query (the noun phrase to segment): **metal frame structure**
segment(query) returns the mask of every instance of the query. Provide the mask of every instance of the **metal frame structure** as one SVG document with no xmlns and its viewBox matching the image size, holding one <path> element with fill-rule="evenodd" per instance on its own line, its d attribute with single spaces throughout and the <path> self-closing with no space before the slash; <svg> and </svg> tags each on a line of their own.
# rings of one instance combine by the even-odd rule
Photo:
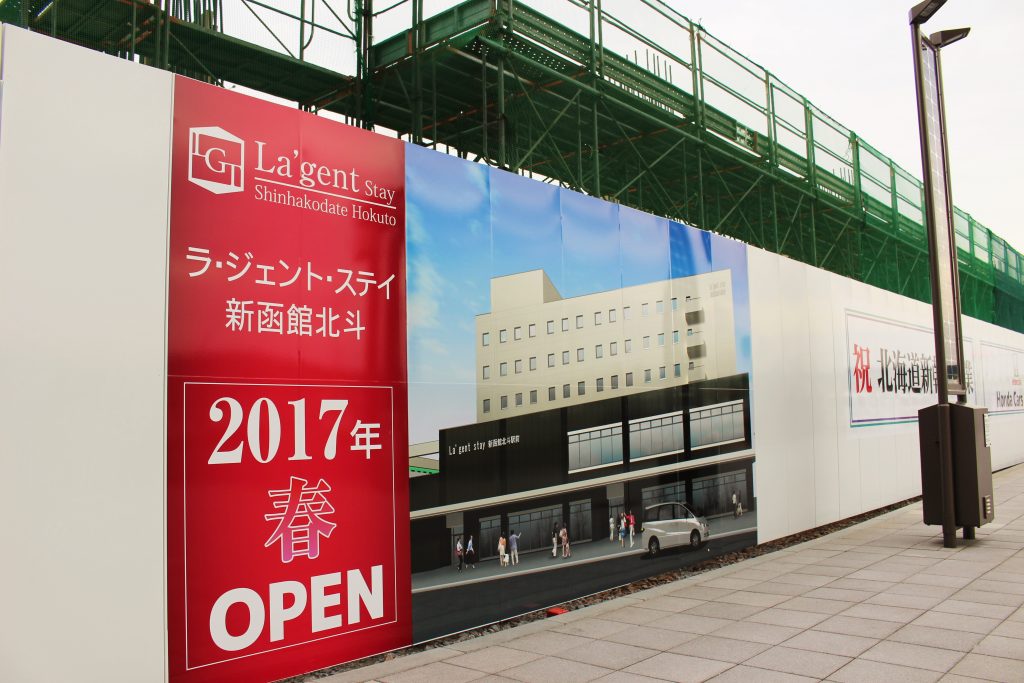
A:
<svg viewBox="0 0 1024 683">
<path fill-rule="evenodd" d="M 372 0 L 2 0 L 0 19 L 107 52 L 219 84 L 234 84 L 286 99 L 312 112 L 332 112 L 357 125 L 391 131 L 408 140 L 730 236 L 753 245 L 922 301 L 931 301 L 922 186 L 918 180 L 780 80 L 660 0 L 633 0 L 627 20 L 602 7 L 616 0 L 469 0 L 431 17 L 423 16 L 423 0 L 377 0 L 386 5 L 375 11 Z M 962 210 L 953 209 L 964 314 L 1024 332 L 1024 266 L 1020 254 Z M 374 37 L 375 19 L 409 11 L 408 29 L 380 40 Z M 658 42 L 634 27 L 653 21 L 672 39 Z M 555 14 L 571 19 L 564 24 L 549 18 Z"/>
</svg>

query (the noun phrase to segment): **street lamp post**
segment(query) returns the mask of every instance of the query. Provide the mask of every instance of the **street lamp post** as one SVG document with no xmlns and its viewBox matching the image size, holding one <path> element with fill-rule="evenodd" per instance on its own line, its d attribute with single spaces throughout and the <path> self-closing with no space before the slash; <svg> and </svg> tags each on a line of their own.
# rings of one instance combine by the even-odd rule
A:
<svg viewBox="0 0 1024 683">
<path fill-rule="evenodd" d="M 921 32 L 921 25 L 933 16 L 947 0 L 925 0 L 910 10 L 909 18 L 913 49 L 924 179 L 925 213 L 929 247 L 933 314 L 936 354 L 936 377 L 938 396 L 937 429 L 943 537 L 944 547 L 955 547 L 957 526 L 954 494 L 954 476 L 950 414 L 945 407 L 955 395 L 958 403 L 966 403 L 966 396 L 957 257 L 954 233 L 943 93 L 939 49 L 967 36 L 968 28 L 937 32 L 928 38 Z M 973 538 L 974 527 L 964 526 L 964 538 Z"/>
</svg>

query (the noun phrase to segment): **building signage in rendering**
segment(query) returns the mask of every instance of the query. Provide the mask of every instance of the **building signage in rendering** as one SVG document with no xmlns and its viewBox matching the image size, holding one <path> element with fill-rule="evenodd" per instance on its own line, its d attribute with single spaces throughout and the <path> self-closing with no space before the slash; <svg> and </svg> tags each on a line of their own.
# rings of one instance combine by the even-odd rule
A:
<svg viewBox="0 0 1024 683">
<path fill-rule="evenodd" d="M 404 149 L 400 142 L 178 77 L 175 86 L 169 285 L 167 433 L 168 644 L 170 681 L 273 680 L 405 645 L 411 640 L 408 538 L 404 235 Z"/>
</svg>

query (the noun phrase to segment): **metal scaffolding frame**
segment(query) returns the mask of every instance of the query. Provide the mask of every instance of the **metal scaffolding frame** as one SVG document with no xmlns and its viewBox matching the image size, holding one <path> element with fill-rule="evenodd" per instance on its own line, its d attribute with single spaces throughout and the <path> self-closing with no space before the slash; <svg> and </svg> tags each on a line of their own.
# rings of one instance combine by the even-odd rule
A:
<svg viewBox="0 0 1024 683">
<path fill-rule="evenodd" d="M 5 0 L 0 3 L 0 20 L 126 58 L 217 84 L 235 84 L 288 100 L 311 112 L 330 111 L 356 125 L 390 131 L 410 141 L 737 238 L 752 245 L 925 302 L 931 300 L 921 182 L 764 69 L 659 0 L 636 0 L 630 6 L 659 21 L 672 37 L 673 50 L 638 31 L 629 21 L 602 8 L 602 0 L 467 0 L 432 17 L 423 17 L 423 0 L 388 0 L 375 12 L 372 0 Z M 955 215 L 964 314 L 1024 332 L 1024 272 L 1020 254 L 959 208 Z M 409 10 L 408 29 L 376 41 L 373 24 L 382 14 Z M 581 33 L 551 19 L 546 11 L 557 5 L 559 11 L 575 13 Z"/>
</svg>

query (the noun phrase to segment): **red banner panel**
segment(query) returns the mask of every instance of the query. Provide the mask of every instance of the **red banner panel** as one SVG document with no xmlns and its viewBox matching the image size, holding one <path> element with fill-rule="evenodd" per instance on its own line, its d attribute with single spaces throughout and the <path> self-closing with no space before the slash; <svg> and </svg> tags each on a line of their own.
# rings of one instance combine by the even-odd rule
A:
<svg viewBox="0 0 1024 683">
<path fill-rule="evenodd" d="M 168 308 L 168 638 L 171 681 L 246 681 L 279 679 L 405 645 L 411 641 L 406 390 L 404 147 L 399 141 L 178 77 L 175 90 Z"/>
</svg>

